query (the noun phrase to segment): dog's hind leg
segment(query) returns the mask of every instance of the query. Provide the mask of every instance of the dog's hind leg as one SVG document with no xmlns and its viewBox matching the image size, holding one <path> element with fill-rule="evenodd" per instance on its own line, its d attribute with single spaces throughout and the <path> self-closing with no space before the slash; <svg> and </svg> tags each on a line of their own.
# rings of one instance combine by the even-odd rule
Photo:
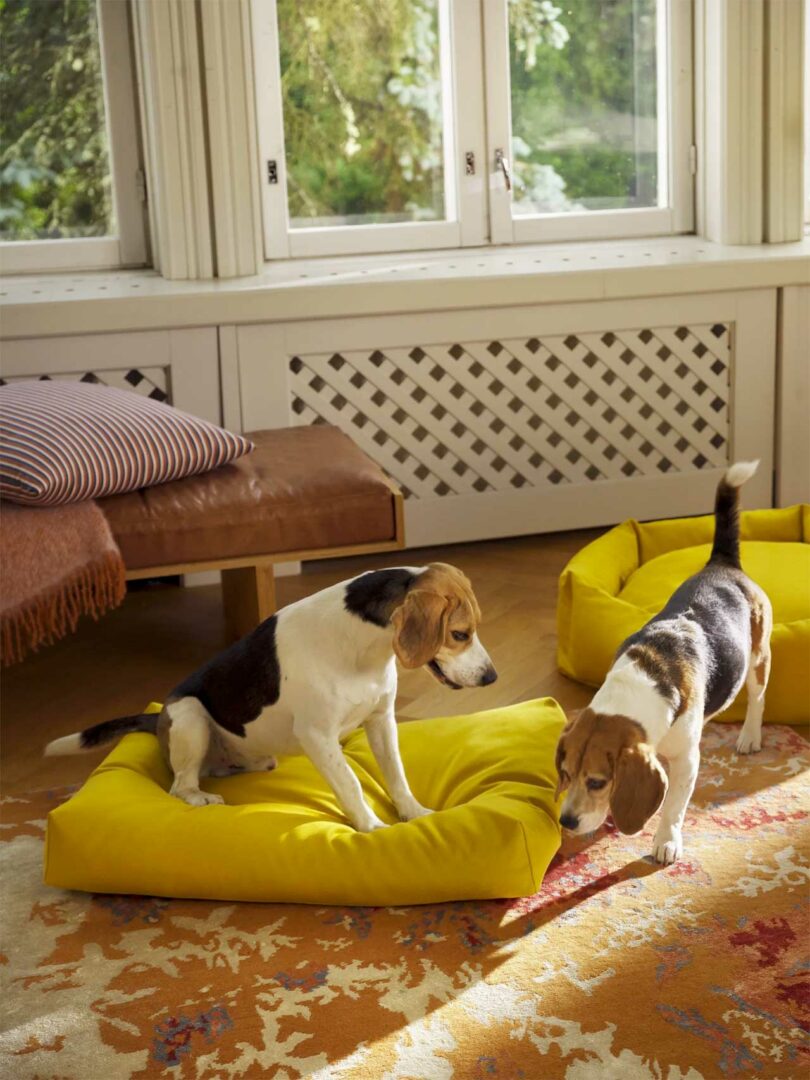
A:
<svg viewBox="0 0 810 1080">
<path fill-rule="evenodd" d="M 770 637 L 772 622 L 772 614 L 770 606 L 766 599 L 764 604 L 755 604 L 752 611 L 752 649 L 746 676 L 746 684 L 748 699 L 745 720 L 736 744 L 737 751 L 743 755 L 761 750 L 761 733 L 765 699 L 771 663 Z"/>
<path fill-rule="evenodd" d="M 771 657 L 770 649 L 766 647 L 765 651 L 758 654 L 752 654 L 746 677 L 748 700 L 745 719 L 736 744 L 737 752 L 743 754 L 758 752 L 761 748 L 761 734 L 766 690 L 770 671 Z"/>
<path fill-rule="evenodd" d="M 193 807 L 225 802 L 222 796 L 202 791 L 199 786 L 200 774 L 208 751 L 210 735 L 210 717 L 202 704 L 196 697 L 184 697 L 165 706 L 171 722 L 168 734 L 169 760 L 175 777 L 170 793 Z"/>
</svg>

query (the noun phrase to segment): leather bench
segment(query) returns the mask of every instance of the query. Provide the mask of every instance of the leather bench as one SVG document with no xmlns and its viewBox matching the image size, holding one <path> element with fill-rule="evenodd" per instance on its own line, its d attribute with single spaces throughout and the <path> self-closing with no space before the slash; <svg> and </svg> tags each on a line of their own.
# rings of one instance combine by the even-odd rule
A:
<svg viewBox="0 0 810 1080">
<path fill-rule="evenodd" d="M 230 632 L 239 637 L 275 611 L 274 563 L 395 550 L 404 546 L 402 493 L 383 471 L 338 428 L 319 425 L 247 433 L 255 445 L 254 451 L 233 463 L 205 474 L 99 500 L 123 556 L 129 579 L 168 576 L 206 570 L 222 570 L 223 599 Z"/>
</svg>

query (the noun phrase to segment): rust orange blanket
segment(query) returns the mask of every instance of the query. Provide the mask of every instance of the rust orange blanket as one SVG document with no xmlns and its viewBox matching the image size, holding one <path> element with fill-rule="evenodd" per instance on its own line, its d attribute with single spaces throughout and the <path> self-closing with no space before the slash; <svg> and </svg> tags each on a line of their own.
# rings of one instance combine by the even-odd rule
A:
<svg viewBox="0 0 810 1080">
<path fill-rule="evenodd" d="M 103 513 L 92 501 L 51 508 L 30 508 L 4 502 L 0 514 L 0 660 L 4 666 L 20 661 L 27 653 L 61 638 L 74 629 L 81 615 L 99 616 L 122 601 L 125 594 L 125 571 L 123 561 Z"/>
</svg>

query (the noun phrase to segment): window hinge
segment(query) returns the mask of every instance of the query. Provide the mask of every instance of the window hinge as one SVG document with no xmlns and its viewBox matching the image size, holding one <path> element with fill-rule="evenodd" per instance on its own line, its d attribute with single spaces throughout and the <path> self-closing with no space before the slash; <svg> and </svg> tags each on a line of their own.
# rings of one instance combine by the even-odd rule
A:
<svg viewBox="0 0 810 1080">
<path fill-rule="evenodd" d="M 267 168 L 267 184 L 275 185 L 279 183 L 278 175 L 277 160 L 271 159 L 266 162 Z"/>
<path fill-rule="evenodd" d="M 689 149 L 689 166 L 691 175 L 696 175 L 697 169 L 697 150 L 696 145 L 692 144 Z"/>
<path fill-rule="evenodd" d="M 465 154 L 465 175 L 470 176 L 475 175 L 475 155 L 473 151 L 467 151 Z"/>
<path fill-rule="evenodd" d="M 136 190 L 139 201 L 145 204 L 147 201 L 147 189 L 145 173 L 143 169 L 139 169 L 136 171 L 135 178 Z"/>
</svg>

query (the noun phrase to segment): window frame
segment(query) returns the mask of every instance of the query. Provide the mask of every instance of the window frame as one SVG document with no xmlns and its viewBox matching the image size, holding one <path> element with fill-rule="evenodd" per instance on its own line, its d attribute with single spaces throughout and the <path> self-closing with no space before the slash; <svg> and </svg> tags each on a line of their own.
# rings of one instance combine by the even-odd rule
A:
<svg viewBox="0 0 810 1080">
<path fill-rule="evenodd" d="M 140 143 L 128 5 L 118 0 L 96 0 L 113 206 L 116 233 L 110 236 L 44 240 L 0 241 L 0 261 L 4 274 L 76 270 L 89 270 L 144 266 L 147 262 L 147 248 L 144 177 L 140 153 Z"/>
<path fill-rule="evenodd" d="M 486 242 L 485 194 L 482 179 L 484 164 L 483 119 L 483 66 L 474 60 L 482 55 L 479 0 L 439 0 L 445 127 L 444 150 L 445 170 L 451 169 L 449 207 L 454 212 L 444 221 L 290 229 L 288 221 L 287 181 L 276 0 L 252 0 L 256 105 L 262 192 L 265 259 L 298 258 L 460 247 Z M 476 172 L 472 177 L 465 174 L 464 159 L 467 151 L 474 153 Z M 278 183 L 268 183 L 268 161 L 277 162 Z"/>
<path fill-rule="evenodd" d="M 659 207 L 514 216 L 510 196 L 500 169 L 490 174 L 490 199 L 493 243 L 531 243 L 610 239 L 685 233 L 694 231 L 694 202 L 692 0 L 657 0 L 658 95 L 666 94 L 666 130 L 659 133 L 659 152 L 665 139 L 667 171 L 665 187 L 667 205 Z M 487 73 L 487 121 L 489 161 L 494 164 L 496 149 L 503 148 L 511 159 L 511 105 L 507 0 L 484 4 L 485 69 Z"/>
<path fill-rule="evenodd" d="M 665 235 L 694 231 L 694 140 L 693 111 L 692 0 L 659 0 L 659 53 L 665 60 L 659 67 L 659 91 L 667 91 L 667 207 L 512 217 L 511 199 L 494 157 L 497 147 L 511 148 L 508 42 L 508 0 L 447 0 L 446 34 L 442 38 L 452 86 L 452 137 L 445 140 L 445 162 L 450 151 L 455 163 L 456 221 L 290 229 L 287 217 L 287 186 L 276 0 L 252 0 L 256 108 L 262 189 L 264 253 L 267 260 L 410 251 L 424 249 Z M 278 184 L 268 184 L 267 169 L 269 160 L 276 161 Z M 475 173 L 465 176 L 466 153 L 474 154 Z"/>
</svg>

